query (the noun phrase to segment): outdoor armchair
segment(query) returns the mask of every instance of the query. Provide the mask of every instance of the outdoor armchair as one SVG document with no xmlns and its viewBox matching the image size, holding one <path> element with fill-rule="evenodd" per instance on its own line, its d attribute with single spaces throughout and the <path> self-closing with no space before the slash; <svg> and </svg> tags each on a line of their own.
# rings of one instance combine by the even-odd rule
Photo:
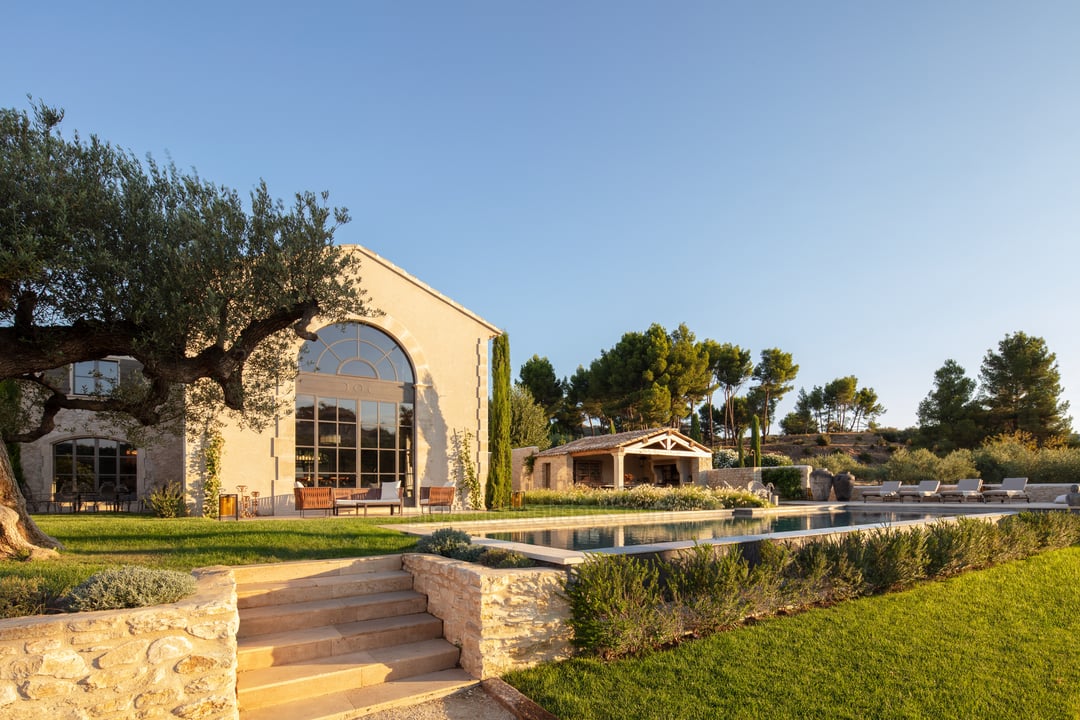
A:
<svg viewBox="0 0 1080 720">
<path fill-rule="evenodd" d="M 453 486 L 434 486 L 421 488 L 421 513 L 426 509 L 429 514 L 437 507 L 444 508 L 449 512 L 452 508 L 456 488 Z"/>
</svg>

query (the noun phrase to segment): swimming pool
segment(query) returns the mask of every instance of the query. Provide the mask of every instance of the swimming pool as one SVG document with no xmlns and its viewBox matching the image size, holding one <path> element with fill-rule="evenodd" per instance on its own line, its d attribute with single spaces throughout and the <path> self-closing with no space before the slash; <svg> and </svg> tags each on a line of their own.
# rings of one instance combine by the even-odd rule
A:
<svg viewBox="0 0 1080 720">
<path fill-rule="evenodd" d="M 772 534 L 857 526 L 878 526 L 910 521 L 924 521 L 942 517 L 940 513 L 924 512 L 833 510 L 832 511 L 794 514 L 778 514 L 745 517 L 732 515 L 710 519 L 645 521 L 639 518 L 616 525 L 610 523 L 510 530 L 472 531 L 476 537 L 572 551 L 592 551 L 633 546 L 689 541 L 700 541 L 747 536 L 767 536 Z"/>
</svg>

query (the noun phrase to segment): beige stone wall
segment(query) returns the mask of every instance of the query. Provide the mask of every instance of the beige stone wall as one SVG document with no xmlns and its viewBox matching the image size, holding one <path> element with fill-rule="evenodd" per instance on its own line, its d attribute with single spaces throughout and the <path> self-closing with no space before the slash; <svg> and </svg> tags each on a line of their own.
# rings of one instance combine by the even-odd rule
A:
<svg viewBox="0 0 1080 720">
<path fill-rule="evenodd" d="M 47 497 L 53 490 L 53 444 L 74 438 L 97 437 L 125 441 L 124 434 L 113 425 L 103 421 L 97 414 L 85 411 L 63 410 L 57 416 L 56 429 L 34 442 L 24 444 L 20 447 L 22 468 L 28 484 L 37 497 Z M 184 479 L 183 448 L 182 437 L 172 434 L 160 434 L 154 436 L 149 444 L 138 447 L 137 480 L 138 488 L 128 488 L 141 496 L 146 494 L 155 486 L 163 486 L 171 482 L 180 482 Z"/>
<path fill-rule="evenodd" d="M 698 475 L 698 483 L 712 487 L 727 487 L 744 488 L 753 481 L 762 482 L 762 468 L 733 468 L 711 469 L 703 468 Z M 804 489 L 809 488 L 809 480 L 813 467 L 806 465 L 796 465 L 792 466 L 801 472 L 801 484 Z"/>
<path fill-rule="evenodd" d="M 415 421 L 416 426 L 415 471 L 421 486 L 449 485 L 451 472 L 449 456 L 453 431 L 469 431 L 473 438 L 473 457 L 481 483 L 487 476 L 488 458 L 487 435 L 488 418 L 489 346 L 498 329 L 381 257 L 359 246 L 351 246 L 352 251 L 362 256 L 362 282 L 372 307 L 384 312 L 380 316 L 357 319 L 381 329 L 395 339 L 412 360 L 416 376 Z M 231 426 L 223 429 L 222 492 L 233 493 L 238 483 L 260 493 L 260 514 L 293 513 L 293 487 L 295 479 L 295 428 L 292 416 L 285 416 L 260 433 Z M 193 489 L 202 482 L 199 437 L 188 437 L 188 483 Z M 282 386 L 280 395 L 289 403 L 295 395 L 294 385 Z M 304 341 L 297 339 L 294 349 L 297 354 Z M 354 378 L 348 382 L 361 385 L 364 379 Z M 317 318 L 313 327 L 321 326 Z"/>
<path fill-rule="evenodd" d="M 761 468 L 723 468 L 721 469 L 707 469 L 698 473 L 698 484 L 716 488 L 721 487 L 744 488 L 752 482 L 761 480 Z"/>
<path fill-rule="evenodd" d="M 535 446 L 520 448 L 514 448 L 512 451 L 512 491 L 526 491 L 536 489 L 536 479 L 533 474 L 529 471 L 526 461 L 529 457 L 539 452 L 539 448 Z"/>
<path fill-rule="evenodd" d="M 236 635 L 238 624 L 235 583 L 228 568 L 209 568 L 195 571 L 199 591 L 194 596 L 174 604 L 135 609 L 0 620 L 0 716 L 7 720 L 116 720 L 168 718 L 219 720 L 237 720 L 238 710 L 235 691 L 237 662 Z"/>
<path fill-rule="evenodd" d="M 573 487 L 572 458 L 567 455 L 549 456 L 537 458 L 534 466 L 533 477 L 533 489 L 545 489 L 544 483 L 545 471 L 543 466 L 547 464 L 550 481 L 550 486 L 546 489 L 557 490 L 566 490 Z"/>
<path fill-rule="evenodd" d="M 564 571 L 546 568 L 499 570 L 431 555 L 405 554 L 404 567 L 414 574 L 414 589 L 428 596 L 428 612 L 443 620 L 445 638 L 461 648 L 461 667 L 478 679 L 495 677 L 514 669 L 527 667 L 543 662 L 569 657 L 571 632 L 565 621 L 569 614 L 568 604 L 559 595 Z"/>
</svg>

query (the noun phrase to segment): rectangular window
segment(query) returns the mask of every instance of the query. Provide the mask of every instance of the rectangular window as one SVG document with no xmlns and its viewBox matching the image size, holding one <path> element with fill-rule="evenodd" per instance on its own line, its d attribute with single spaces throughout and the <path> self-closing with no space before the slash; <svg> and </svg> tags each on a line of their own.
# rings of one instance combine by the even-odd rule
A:
<svg viewBox="0 0 1080 720">
<path fill-rule="evenodd" d="M 118 383 L 119 373 L 119 361 L 103 360 L 96 360 L 76 363 L 73 367 L 73 393 L 77 395 L 96 395 L 107 394 L 113 391 Z"/>
</svg>

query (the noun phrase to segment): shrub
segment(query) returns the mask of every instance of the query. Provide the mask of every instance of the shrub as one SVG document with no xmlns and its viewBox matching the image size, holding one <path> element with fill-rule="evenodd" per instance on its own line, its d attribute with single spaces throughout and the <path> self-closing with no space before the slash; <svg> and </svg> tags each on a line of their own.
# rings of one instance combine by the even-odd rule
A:
<svg viewBox="0 0 1080 720">
<path fill-rule="evenodd" d="M 862 473 L 856 472 L 862 468 L 855 460 L 848 455 L 840 451 L 836 451 L 828 454 L 815 457 L 812 462 L 813 468 L 819 468 L 828 470 L 834 474 L 846 471 L 858 476 Z"/>
<path fill-rule="evenodd" d="M 763 453 L 761 456 L 761 467 L 779 467 L 790 466 L 793 464 L 791 458 L 786 455 L 775 453 Z"/>
<path fill-rule="evenodd" d="M 613 658 L 663 646 L 673 641 L 680 634 L 681 623 L 676 613 L 667 612 L 656 565 L 623 555 L 606 555 L 590 554 L 584 562 L 572 569 L 565 582 L 564 592 L 569 604 L 571 616 L 568 623 L 574 632 L 573 645 L 591 650 L 603 658 Z"/>
<path fill-rule="evenodd" d="M 712 461 L 712 465 L 713 469 L 721 469 L 739 467 L 739 452 L 729 449 L 721 449 L 713 452 Z"/>
<path fill-rule="evenodd" d="M 530 558 L 518 552 L 500 547 L 485 547 L 483 552 L 477 558 L 478 562 L 485 566 L 499 569 L 522 568 L 533 567 L 536 563 Z"/>
<path fill-rule="evenodd" d="M 470 544 L 457 544 L 450 547 L 444 552 L 436 553 L 453 559 L 469 562 L 477 562 L 483 553 L 487 550 L 486 546 L 468 543 Z"/>
<path fill-rule="evenodd" d="M 147 502 L 155 516 L 162 518 L 174 518 L 187 516 L 187 506 L 183 491 L 179 483 L 173 482 L 164 486 L 160 486 L 153 490 L 147 498 Z"/>
<path fill-rule="evenodd" d="M 648 485 L 640 485 L 629 490 L 611 490 L 576 487 L 565 491 L 537 490 L 526 492 L 526 503 L 532 505 L 569 505 L 619 507 L 664 510 L 724 509 L 748 507 L 766 507 L 769 501 L 745 491 L 689 485 L 671 488 L 661 488 Z"/>
<path fill-rule="evenodd" d="M 734 626 L 743 620 L 750 612 L 750 603 L 744 592 L 750 568 L 737 546 L 727 549 L 709 545 L 695 545 L 690 552 L 673 560 L 666 568 L 673 604 L 681 611 L 682 630 L 700 636 Z"/>
<path fill-rule="evenodd" d="M 758 543 L 758 555 L 747 578 L 747 585 L 744 591 L 755 615 L 770 614 L 789 604 L 791 592 L 795 587 L 785 582 L 785 575 L 793 554 L 788 546 L 769 540 L 764 540 Z"/>
<path fill-rule="evenodd" d="M 565 581 L 576 645 L 610 658 L 664 645 L 688 635 L 699 636 L 739 624 L 743 619 L 774 613 L 782 609 L 843 600 L 855 596 L 903 588 L 927 577 L 947 575 L 1009 559 L 1024 557 L 1044 549 L 1080 543 L 1080 516 L 1061 512 L 1025 513 L 1005 518 L 996 525 L 977 518 L 961 518 L 956 523 L 939 522 L 928 526 L 845 533 L 837 538 L 812 539 L 798 548 L 763 540 L 745 558 L 739 549 L 699 545 L 668 563 L 657 564 L 629 556 L 593 555 Z"/>
<path fill-rule="evenodd" d="M 843 541 L 826 537 L 819 541 L 807 543 L 796 549 L 788 569 L 796 586 L 794 591 L 804 604 L 835 602 L 857 596 L 863 592 L 864 584 L 862 573 Z"/>
<path fill-rule="evenodd" d="M 888 528 L 867 533 L 864 540 L 865 548 L 862 558 L 863 562 L 860 568 L 869 592 L 880 592 L 888 590 L 904 588 L 925 577 L 927 564 L 925 533 L 918 526 L 901 530 Z"/>
<path fill-rule="evenodd" d="M 983 479 L 994 484 L 1006 477 L 1028 477 L 1031 482 L 1048 483 L 1073 483 L 1080 474 L 1080 449 L 1061 447 L 1038 447 L 1032 437 L 1024 433 L 996 436 L 988 440 L 974 454 L 974 461 Z"/>
<path fill-rule="evenodd" d="M 831 437 L 827 434 L 822 433 L 818 435 L 816 439 L 817 444 L 823 447 L 831 445 Z"/>
<path fill-rule="evenodd" d="M 428 535 L 421 537 L 414 548 L 415 552 L 436 554 L 452 558 L 452 553 L 463 547 L 471 545 L 471 537 L 463 531 L 450 528 L 441 528 Z"/>
<path fill-rule="evenodd" d="M 58 599 L 43 583 L 42 578 L 27 578 L 16 576 L 0 577 L 0 618 L 11 618 L 44 614 L 58 605 Z"/>
<path fill-rule="evenodd" d="M 995 525 L 978 519 L 960 517 L 953 523 L 939 522 L 929 525 L 926 532 L 927 575 L 931 577 L 951 575 L 969 570 L 989 566 L 996 552 L 998 530 Z"/>
<path fill-rule="evenodd" d="M 1017 515 L 1016 522 L 1026 523 L 1038 538 L 1040 549 L 1059 549 L 1080 543 L 1080 516 L 1062 512 L 1024 512 Z"/>
<path fill-rule="evenodd" d="M 534 561 L 521 553 L 500 547 L 473 544 L 469 535 L 463 531 L 450 528 L 442 528 L 429 535 L 421 537 L 414 548 L 415 552 L 435 554 L 454 559 L 469 562 L 477 562 L 486 566 L 496 568 L 516 568 L 531 567 L 535 565 Z"/>
<path fill-rule="evenodd" d="M 793 467 L 783 467 L 779 468 L 770 468 L 762 470 L 762 483 L 772 483 L 780 496 L 785 499 L 804 499 L 805 494 L 802 484 L 802 471 Z"/>
<path fill-rule="evenodd" d="M 195 579 L 189 574 L 176 571 L 156 569 L 137 566 L 124 566 L 104 570 L 93 575 L 84 582 L 71 590 L 65 598 L 66 603 L 75 611 L 86 611 L 131 608 L 175 602 L 194 593 L 196 588 Z"/>
<path fill-rule="evenodd" d="M 922 480 L 932 479 L 947 483 L 956 481 L 963 478 L 978 477 L 978 472 L 971 452 L 966 450 L 954 451 L 942 459 L 926 449 L 909 450 L 902 448 L 891 455 L 886 465 L 889 480 L 899 480 L 906 484 L 915 484 Z"/>
</svg>

